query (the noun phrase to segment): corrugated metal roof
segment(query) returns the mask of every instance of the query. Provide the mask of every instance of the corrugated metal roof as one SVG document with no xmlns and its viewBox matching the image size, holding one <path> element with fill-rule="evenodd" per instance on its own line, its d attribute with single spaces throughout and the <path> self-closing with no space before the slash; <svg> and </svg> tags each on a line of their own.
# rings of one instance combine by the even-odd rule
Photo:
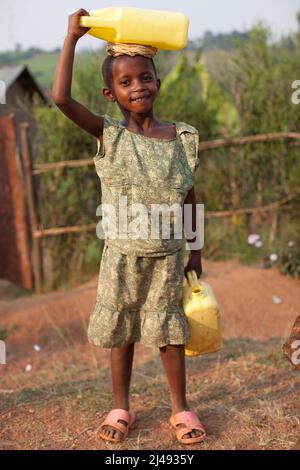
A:
<svg viewBox="0 0 300 470">
<path fill-rule="evenodd" d="M 44 101 L 44 102 L 48 103 L 48 100 L 44 93 L 26 65 L 23 64 L 19 65 L 10 65 L 0 66 L 0 80 L 4 81 L 7 90 L 17 81 L 19 77 L 23 74 L 29 78 L 32 82 L 32 84 L 36 89 L 39 94 Z"/>
<path fill-rule="evenodd" d="M 4 81 L 7 89 L 12 85 L 26 68 L 26 66 L 24 65 L 10 65 L 8 66 L 0 66 L 0 80 Z"/>
</svg>

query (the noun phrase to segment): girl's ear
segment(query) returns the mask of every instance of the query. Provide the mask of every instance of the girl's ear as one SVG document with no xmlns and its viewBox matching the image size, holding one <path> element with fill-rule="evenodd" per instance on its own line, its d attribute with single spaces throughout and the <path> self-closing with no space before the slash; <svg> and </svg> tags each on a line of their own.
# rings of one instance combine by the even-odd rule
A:
<svg viewBox="0 0 300 470">
<path fill-rule="evenodd" d="M 157 80 L 157 88 L 159 92 L 159 90 L 161 85 L 161 81 L 158 77 Z"/>
<path fill-rule="evenodd" d="M 103 95 L 107 101 L 111 102 L 115 102 L 116 100 L 112 93 L 112 91 L 108 88 L 103 88 L 102 91 Z"/>
</svg>

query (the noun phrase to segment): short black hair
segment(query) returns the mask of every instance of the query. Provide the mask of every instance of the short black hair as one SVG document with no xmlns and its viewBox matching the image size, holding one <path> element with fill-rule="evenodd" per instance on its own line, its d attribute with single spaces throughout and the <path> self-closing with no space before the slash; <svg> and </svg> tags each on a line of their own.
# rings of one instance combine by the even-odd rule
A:
<svg viewBox="0 0 300 470">
<path fill-rule="evenodd" d="M 107 87 L 112 88 L 112 72 L 113 64 L 115 60 L 118 56 L 116 57 L 109 55 L 105 58 L 105 59 L 102 65 L 102 74 L 104 82 L 105 83 Z M 155 73 L 156 79 L 157 77 L 157 72 L 155 64 L 152 58 L 146 58 L 151 61 Z"/>
</svg>

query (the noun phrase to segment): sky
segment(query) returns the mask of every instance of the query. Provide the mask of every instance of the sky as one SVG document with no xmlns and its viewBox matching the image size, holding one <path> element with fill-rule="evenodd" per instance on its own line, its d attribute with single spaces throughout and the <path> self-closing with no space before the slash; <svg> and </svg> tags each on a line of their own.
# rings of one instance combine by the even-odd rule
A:
<svg viewBox="0 0 300 470">
<path fill-rule="evenodd" d="M 169 11 L 177 11 L 185 14 L 190 18 L 189 39 L 193 39 L 201 37 L 205 31 L 209 30 L 214 33 L 227 32 L 234 30 L 242 32 L 252 27 L 257 20 L 262 20 L 272 29 L 275 39 L 297 30 L 296 14 L 300 9 L 300 0 L 169 0 L 152 0 L 151 2 L 143 0 L 86 0 L 86 2 L 75 0 L 53 0 L 49 1 L 33 0 L 1 0 L 0 27 L 0 51 L 12 50 L 18 42 L 24 49 L 34 46 L 49 50 L 62 46 L 67 31 L 68 15 L 81 7 L 88 11 L 115 6 L 122 7 L 128 6 L 133 7 Z M 77 48 L 87 48 L 94 50 L 99 48 L 99 40 L 86 34 L 78 44 Z"/>
</svg>

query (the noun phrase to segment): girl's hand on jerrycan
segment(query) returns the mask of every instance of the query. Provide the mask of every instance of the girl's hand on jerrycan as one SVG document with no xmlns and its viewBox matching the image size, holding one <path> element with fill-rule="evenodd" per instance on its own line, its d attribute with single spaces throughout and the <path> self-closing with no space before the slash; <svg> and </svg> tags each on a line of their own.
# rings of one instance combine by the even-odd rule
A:
<svg viewBox="0 0 300 470">
<path fill-rule="evenodd" d="M 89 12 L 88 12 L 84 9 L 81 8 L 69 16 L 68 29 L 68 35 L 74 36 L 78 39 L 84 35 L 88 32 L 90 28 L 80 26 L 80 17 L 83 16 L 89 16 Z"/>
</svg>

